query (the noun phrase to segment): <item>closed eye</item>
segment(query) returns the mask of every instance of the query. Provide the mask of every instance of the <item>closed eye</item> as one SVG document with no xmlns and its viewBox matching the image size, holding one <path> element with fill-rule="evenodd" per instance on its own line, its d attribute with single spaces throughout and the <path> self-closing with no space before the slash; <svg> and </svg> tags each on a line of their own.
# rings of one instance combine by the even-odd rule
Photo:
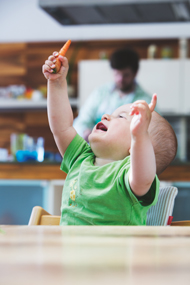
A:
<svg viewBox="0 0 190 285">
<path fill-rule="evenodd" d="M 122 115 L 117 116 L 120 118 L 122 118 L 126 119 L 126 117 Z"/>
</svg>

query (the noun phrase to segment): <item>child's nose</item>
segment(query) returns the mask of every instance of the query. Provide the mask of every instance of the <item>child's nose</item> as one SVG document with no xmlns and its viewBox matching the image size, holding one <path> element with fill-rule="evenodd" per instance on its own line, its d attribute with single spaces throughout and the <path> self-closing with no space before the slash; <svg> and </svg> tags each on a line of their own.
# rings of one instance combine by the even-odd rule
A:
<svg viewBox="0 0 190 285">
<path fill-rule="evenodd" d="M 107 114 L 105 114 L 102 116 L 102 120 L 106 120 L 110 121 L 111 120 L 111 116 Z"/>
</svg>

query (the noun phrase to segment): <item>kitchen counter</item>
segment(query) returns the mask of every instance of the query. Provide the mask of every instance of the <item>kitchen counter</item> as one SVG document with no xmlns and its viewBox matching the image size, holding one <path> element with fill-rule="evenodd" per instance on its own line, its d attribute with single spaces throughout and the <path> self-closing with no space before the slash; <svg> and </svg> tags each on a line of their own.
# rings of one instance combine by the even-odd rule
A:
<svg viewBox="0 0 190 285">
<path fill-rule="evenodd" d="M 59 179 L 64 180 L 66 177 L 66 173 L 60 170 L 60 163 L 40 163 L 36 162 L 28 163 L 22 163 L 11 162 L 7 163 L 0 163 L 0 179 L 19 179 L 50 180 L 55 180 Z"/>
<path fill-rule="evenodd" d="M 0 179 L 18 179 L 51 180 L 64 180 L 67 174 L 60 170 L 60 163 L 55 163 L 57 162 L 51 163 L 45 162 L 41 163 L 35 162 L 26 163 L 8 162 L 0 162 Z M 185 162 L 176 161 L 169 166 L 158 178 L 162 181 L 190 181 L 190 162 Z"/>
</svg>

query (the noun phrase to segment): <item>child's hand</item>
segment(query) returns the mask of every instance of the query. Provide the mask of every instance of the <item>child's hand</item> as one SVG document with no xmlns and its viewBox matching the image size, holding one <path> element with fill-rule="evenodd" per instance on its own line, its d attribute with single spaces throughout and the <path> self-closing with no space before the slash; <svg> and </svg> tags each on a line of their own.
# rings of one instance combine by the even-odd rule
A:
<svg viewBox="0 0 190 285">
<path fill-rule="evenodd" d="M 48 57 L 48 60 L 45 61 L 45 63 L 42 68 L 42 71 L 46 79 L 51 80 L 55 80 L 62 77 L 66 78 L 66 76 L 68 71 L 69 65 L 68 67 L 68 62 L 67 58 L 59 55 L 58 52 L 54 52 L 51 56 Z M 61 64 L 61 68 L 59 72 L 55 74 L 53 72 L 54 67 L 55 69 L 55 64 L 56 60 L 60 60 L 62 65 Z"/>
<path fill-rule="evenodd" d="M 133 137 L 134 137 L 147 133 L 148 131 L 149 124 L 151 119 L 151 115 L 155 108 L 157 100 L 157 96 L 155 93 L 152 97 L 151 103 L 148 105 L 145 101 L 141 100 L 139 100 L 135 102 L 131 105 L 131 111 L 129 115 L 133 116 L 130 127 L 131 133 Z"/>
</svg>

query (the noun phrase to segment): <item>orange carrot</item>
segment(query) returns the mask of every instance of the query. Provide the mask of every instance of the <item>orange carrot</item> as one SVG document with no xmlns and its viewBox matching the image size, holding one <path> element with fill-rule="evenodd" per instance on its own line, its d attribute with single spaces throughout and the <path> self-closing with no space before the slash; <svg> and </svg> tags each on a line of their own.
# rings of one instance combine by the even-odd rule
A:
<svg viewBox="0 0 190 285">
<path fill-rule="evenodd" d="M 65 56 L 66 53 L 71 43 L 71 40 L 68 40 L 60 50 L 59 53 L 59 55 L 64 56 Z M 53 69 L 53 73 L 55 73 L 59 72 L 59 71 L 61 67 L 61 63 L 59 59 L 57 57 L 57 60 L 55 64 L 55 68 Z"/>
</svg>

